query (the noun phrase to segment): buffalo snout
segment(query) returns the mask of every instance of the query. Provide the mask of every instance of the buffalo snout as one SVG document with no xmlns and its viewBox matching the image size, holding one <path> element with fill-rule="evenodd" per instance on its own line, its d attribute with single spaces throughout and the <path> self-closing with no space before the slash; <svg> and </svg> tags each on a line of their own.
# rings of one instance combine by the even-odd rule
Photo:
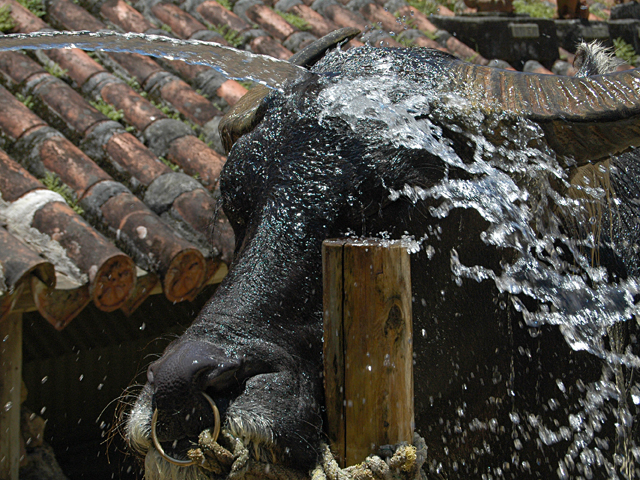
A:
<svg viewBox="0 0 640 480">
<path fill-rule="evenodd" d="M 194 447 L 201 432 L 206 429 L 218 432 L 228 404 L 241 388 L 246 375 L 248 363 L 245 358 L 230 357 L 219 347 L 203 341 L 191 339 L 186 341 L 179 341 L 170 347 L 160 359 L 150 365 L 147 372 L 148 383 L 151 389 L 153 414 L 152 435 L 166 453 L 173 458 L 185 458 L 188 450 Z"/>
</svg>

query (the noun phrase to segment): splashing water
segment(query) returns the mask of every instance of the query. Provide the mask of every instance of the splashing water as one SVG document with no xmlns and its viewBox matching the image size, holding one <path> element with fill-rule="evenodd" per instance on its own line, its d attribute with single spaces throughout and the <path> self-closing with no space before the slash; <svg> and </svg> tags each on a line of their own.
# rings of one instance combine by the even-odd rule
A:
<svg viewBox="0 0 640 480">
<path fill-rule="evenodd" d="M 450 251 L 451 272 L 460 288 L 464 279 L 493 282 L 500 293 L 506 295 L 532 331 L 544 325 L 556 326 L 574 351 L 586 351 L 602 360 L 602 378 L 597 382 L 579 383 L 581 411 L 548 425 L 536 412 L 512 413 L 514 449 L 519 452 L 533 430 L 542 446 L 568 443 L 567 455 L 557 466 L 557 478 L 596 478 L 604 472 L 610 478 L 638 478 L 637 467 L 640 451 L 634 437 L 634 405 L 640 404 L 640 385 L 631 372 L 640 366 L 640 357 L 627 345 L 614 345 L 620 336 L 616 330 L 639 314 L 635 299 L 640 292 L 640 280 L 632 275 L 613 281 L 606 269 L 594 261 L 593 251 L 598 249 L 599 241 L 591 226 L 605 220 L 595 218 L 589 207 L 610 211 L 609 193 L 604 186 L 592 185 L 581 188 L 581 199 L 576 199 L 566 193 L 574 188 L 560 160 L 544 144 L 542 131 L 538 125 L 525 120 L 502 117 L 488 118 L 454 95 L 440 96 L 424 81 L 406 78 L 382 58 L 372 69 L 376 75 L 345 79 L 328 86 L 320 95 L 320 125 L 332 116 L 344 120 L 358 138 L 365 138 L 372 144 L 424 150 L 442 159 L 446 166 L 469 172 L 468 179 L 446 177 L 430 188 L 407 184 L 401 189 L 388 188 L 389 200 L 407 199 L 418 207 L 422 204 L 430 205 L 428 212 L 435 221 L 446 218 L 455 209 L 475 210 L 489 224 L 478 240 L 497 249 L 516 252 L 513 258 L 505 258 L 498 271 L 479 265 L 463 265 L 455 248 Z M 443 128 L 463 134 L 473 148 L 473 161 L 461 158 L 443 134 Z M 428 236 L 408 231 L 404 236 L 412 254 L 421 249 L 423 254 L 433 255 Z M 606 422 L 614 422 L 617 438 L 611 446 L 598 435 Z M 567 227 L 567 218 L 584 225 L 578 236 Z M 556 411 L 560 404 L 556 398 L 542 399 L 547 410 Z M 617 251 L 612 238 L 607 244 Z M 616 453 L 606 458 L 602 452 Z M 346 55 L 335 51 L 334 56 Z"/>
<path fill-rule="evenodd" d="M 65 32 L 48 31 L 26 34 L 14 34 L 0 37 L 0 51 L 66 49 L 77 48 L 89 51 L 120 52 L 132 53 L 171 60 L 180 60 L 190 64 L 204 65 L 212 68 L 231 79 L 242 80 L 250 80 L 273 89 L 280 89 L 283 83 L 291 80 L 309 77 L 308 70 L 285 61 L 262 55 L 242 51 L 215 43 L 195 40 L 182 40 L 156 35 L 133 33 L 122 34 L 109 31 L 93 33 L 84 31 L 74 32 Z"/>
</svg>

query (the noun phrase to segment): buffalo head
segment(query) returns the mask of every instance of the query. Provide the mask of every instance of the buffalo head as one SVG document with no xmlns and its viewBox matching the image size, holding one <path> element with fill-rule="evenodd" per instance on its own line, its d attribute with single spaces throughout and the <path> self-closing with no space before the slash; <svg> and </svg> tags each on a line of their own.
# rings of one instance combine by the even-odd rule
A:
<svg viewBox="0 0 640 480">
<path fill-rule="evenodd" d="M 224 432 L 247 446 L 254 457 L 306 471 L 315 463 L 323 437 L 321 244 L 324 239 L 345 236 L 405 237 L 411 246 L 414 298 L 416 429 L 427 440 L 430 469 L 449 477 L 478 478 L 485 473 L 510 478 L 554 475 L 587 450 L 596 457 L 606 450 L 593 433 L 602 430 L 602 438 L 615 438 L 595 412 L 584 400 L 602 384 L 600 359 L 613 352 L 610 329 L 633 313 L 635 257 L 616 243 L 635 244 L 634 230 L 618 226 L 633 210 L 606 209 L 611 194 L 633 204 L 633 188 L 617 193 L 615 182 L 637 178 L 632 155 L 617 160 L 617 170 L 610 169 L 607 157 L 639 144 L 640 74 L 635 70 L 609 75 L 574 78 L 515 73 L 475 66 L 434 50 L 367 48 L 330 52 L 311 68 L 313 75 L 284 85 L 283 90 L 255 95 L 229 116 L 222 133 L 232 147 L 221 179 L 222 205 L 236 235 L 236 253 L 228 275 L 193 324 L 148 369 L 148 381 L 128 418 L 127 437 L 133 447 L 156 462 L 188 462 L 186 454 L 203 430 L 214 427 L 218 415 Z M 598 469 L 617 468 L 614 461 L 604 459 Z M 613 439 L 605 456 L 612 457 L 617 448 Z"/>
</svg>

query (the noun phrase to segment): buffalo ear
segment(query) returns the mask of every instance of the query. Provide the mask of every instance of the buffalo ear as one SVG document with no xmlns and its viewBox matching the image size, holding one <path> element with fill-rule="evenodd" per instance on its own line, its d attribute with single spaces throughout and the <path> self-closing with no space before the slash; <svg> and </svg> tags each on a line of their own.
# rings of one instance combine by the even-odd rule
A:
<svg viewBox="0 0 640 480">
<path fill-rule="evenodd" d="M 253 130 L 262 119 L 265 112 L 260 108 L 270 89 L 262 85 L 256 85 L 233 106 L 222 119 L 219 125 L 219 130 L 225 151 L 228 153 L 235 142 L 243 135 Z M 290 63 L 307 68 L 312 66 L 320 60 L 328 50 L 357 36 L 361 30 L 351 27 L 346 27 L 330 33 L 310 44 L 289 59 Z"/>
</svg>

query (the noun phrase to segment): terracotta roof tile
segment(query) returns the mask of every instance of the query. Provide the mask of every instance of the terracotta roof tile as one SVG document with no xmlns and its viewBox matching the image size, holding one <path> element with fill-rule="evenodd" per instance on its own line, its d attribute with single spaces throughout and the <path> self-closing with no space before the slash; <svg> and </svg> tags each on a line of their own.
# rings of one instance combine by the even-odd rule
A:
<svg viewBox="0 0 640 480">
<path fill-rule="evenodd" d="M 154 27 L 144 16 L 123 0 L 107 0 L 100 6 L 100 13 L 107 19 L 116 25 L 120 26 L 124 31 L 133 32 L 144 32 Z"/>
<path fill-rule="evenodd" d="M 4 152 L 0 152 L 0 164 L 3 174 L 0 178 L 0 189 L 3 193 L 3 203 L 0 207 L 0 220 L 7 225 L 8 231 L 47 259 L 80 287 L 87 285 L 89 296 L 101 310 L 111 311 L 120 307 L 129 295 L 135 281 L 135 266 L 132 260 L 117 249 L 114 245 L 93 229 L 91 225 L 68 206 L 62 196 L 44 188 L 41 183 Z M 43 284 L 39 301 L 43 306 L 41 313 L 58 328 L 57 322 L 65 320 L 54 318 L 48 313 L 46 294 L 53 285 L 49 282 Z"/>
<path fill-rule="evenodd" d="M 251 20 L 257 24 L 268 33 L 282 42 L 298 30 L 296 29 L 270 8 L 264 5 L 257 4 L 247 9 L 245 15 Z"/>
<path fill-rule="evenodd" d="M 289 59 L 293 54 L 293 53 L 280 44 L 280 43 L 268 36 L 260 36 L 251 41 L 250 44 L 251 50 L 256 53 L 267 55 L 284 60 Z"/>
<path fill-rule="evenodd" d="M 175 5 L 171 4 L 162 4 L 160 3 L 153 6 L 151 11 L 160 21 L 169 26 L 174 34 L 182 38 L 190 38 L 199 31 L 207 30 L 206 26 L 192 16 Z"/>
<path fill-rule="evenodd" d="M 11 8 L 11 17 L 21 31 L 26 32 L 33 32 L 50 28 L 44 21 L 34 15 L 27 9 L 17 2 L 13 0 L 0 0 L 0 6 L 6 6 Z"/>
<path fill-rule="evenodd" d="M 25 133 L 46 125 L 44 121 L 30 111 L 4 88 L 0 87 L 0 111 L 3 113 L 0 116 L 0 129 L 5 137 L 14 142 L 22 138 Z"/>
<path fill-rule="evenodd" d="M 247 92 L 246 88 L 206 67 L 124 53 L 101 53 L 91 56 L 79 50 L 69 49 L 36 54 L 0 53 L 0 75 L 10 91 L 0 87 L 0 145 L 8 148 L 9 156 L 0 150 L 0 210 L 33 194 L 57 199 L 39 204 L 33 217 L 36 226 L 70 252 L 67 257 L 80 276 L 68 276 L 59 260 L 43 261 L 37 251 L 0 225 L 0 318 L 10 310 L 20 292 L 31 297 L 34 305 L 58 328 L 64 327 L 90 300 L 104 310 L 119 308 L 131 314 L 160 280 L 165 296 L 176 301 L 193 298 L 208 279 L 220 276 L 221 260 L 229 262 L 233 247 L 233 234 L 223 215 L 214 220 L 219 175 L 226 159 L 196 136 L 201 132 L 214 141 L 221 112 Z M 301 32 L 274 11 L 275 0 L 256 1 L 240 11 L 244 19 L 213 0 L 171 3 L 139 1 L 139 11 L 124 0 L 88 0 L 80 6 L 69 0 L 52 0 L 47 3 L 47 18 L 56 28 L 95 31 L 109 27 L 123 31 L 162 33 L 156 25 L 165 24 L 173 36 L 228 43 L 223 36 L 251 51 L 286 59 L 305 45 L 339 27 L 353 26 L 367 32 L 363 39 L 375 45 L 401 45 L 386 32 L 396 32 L 403 41 L 449 52 L 483 65 L 489 62 L 460 41 L 435 27 L 422 13 L 407 5 L 397 10 L 400 20 L 385 9 L 386 1 L 358 2 L 339 0 L 315 12 L 313 0 L 289 3 L 288 11 L 308 22 L 309 32 Z M 0 0 L 0 6 L 9 4 L 17 31 L 29 32 L 51 27 L 13 0 Z M 41 182 L 53 178 L 84 210 L 83 219 Z M 94 262 L 73 255 L 75 240 L 107 242 L 95 247 Z M 64 72 L 62 80 L 48 73 L 41 63 L 56 62 Z M 101 265 L 110 265 L 111 278 L 98 281 Z M 12 262 L 5 252 L 15 252 L 21 262 Z M 19 91 L 31 110 L 11 94 Z M 351 40 L 345 47 L 362 46 L 361 40 Z M 406 30 L 402 23 L 408 23 L 417 30 Z M 420 33 L 436 34 L 437 41 Z M 247 19 L 262 29 L 253 30 Z M 98 100 L 99 110 L 88 102 Z M 66 289 L 55 287 L 56 278 Z M 130 275 L 134 263 L 139 270 Z M 216 226 L 212 237 L 210 231 L 213 222 Z"/>
<path fill-rule="evenodd" d="M 337 27 L 308 6 L 303 4 L 299 4 L 291 7 L 287 12 L 297 15 L 307 22 L 310 28 L 310 32 L 316 36 L 321 37 L 337 29 Z"/>
<path fill-rule="evenodd" d="M 166 82 L 160 89 L 161 97 L 173 105 L 181 113 L 187 118 L 197 124 L 202 126 L 212 119 L 215 115 L 222 115 L 222 113 L 205 98 L 201 95 L 197 94 L 188 84 L 179 78 L 173 77 Z"/>
<path fill-rule="evenodd" d="M 135 137 L 131 133 L 121 131 L 112 135 L 104 147 L 105 151 L 111 160 L 125 172 L 129 184 L 134 190 L 139 184 L 147 188 L 157 177 L 172 171 L 169 167 L 161 162 Z"/>
<path fill-rule="evenodd" d="M 405 22 L 410 22 L 413 27 L 419 30 L 426 31 L 431 33 L 435 33 L 438 29 L 434 24 L 430 22 L 426 16 L 421 12 L 413 7 L 407 5 L 398 9 L 396 13 L 405 19 Z"/>
<path fill-rule="evenodd" d="M 196 10 L 204 19 L 215 26 L 226 26 L 232 30 L 238 32 L 242 32 L 251 28 L 247 23 L 234 13 L 228 10 L 214 0 L 207 0 L 199 5 Z"/>
<path fill-rule="evenodd" d="M 104 24 L 89 13 L 80 6 L 72 2 L 68 1 L 53 0 L 48 5 L 47 14 L 52 25 L 66 29 L 72 29 L 71 25 L 82 25 L 82 30 L 97 31 L 106 28 Z"/>
<path fill-rule="evenodd" d="M 60 129 L 69 137 L 77 141 L 92 127 L 97 123 L 107 120 L 106 116 L 86 102 L 84 98 L 63 81 L 50 75 L 35 84 L 27 84 L 29 91 L 39 99 L 46 119 L 54 126 Z"/>
<path fill-rule="evenodd" d="M 396 17 L 383 7 L 374 3 L 369 3 L 359 9 L 360 13 L 370 22 L 376 24 L 380 24 L 383 30 L 390 32 L 394 32 L 399 33 L 403 31 L 404 26 Z"/>
<path fill-rule="evenodd" d="M 368 24 L 366 20 L 362 16 L 336 4 L 332 4 L 324 8 L 324 15 L 338 27 L 355 27 L 364 32 L 367 28 Z"/>
<path fill-rule="evenodd" d="M 44 259 L 20 240 L 9 233 L 4 227 L 0 227 L 0 263 L 3 267 L 0 276 L 0 292 L 6 294 L 9 289 L 18 288 L 22 282 L 32 274 L 36 276 L 50 287 L 55 287 L 55 268 L 53 264 Z M 12 307 L 1 301 L 3 297 L 0 297 L 0 319 Z M 7 153 L 0 151 L 0 162 L 4 167 L 3 160 Z"/>
</svg>

